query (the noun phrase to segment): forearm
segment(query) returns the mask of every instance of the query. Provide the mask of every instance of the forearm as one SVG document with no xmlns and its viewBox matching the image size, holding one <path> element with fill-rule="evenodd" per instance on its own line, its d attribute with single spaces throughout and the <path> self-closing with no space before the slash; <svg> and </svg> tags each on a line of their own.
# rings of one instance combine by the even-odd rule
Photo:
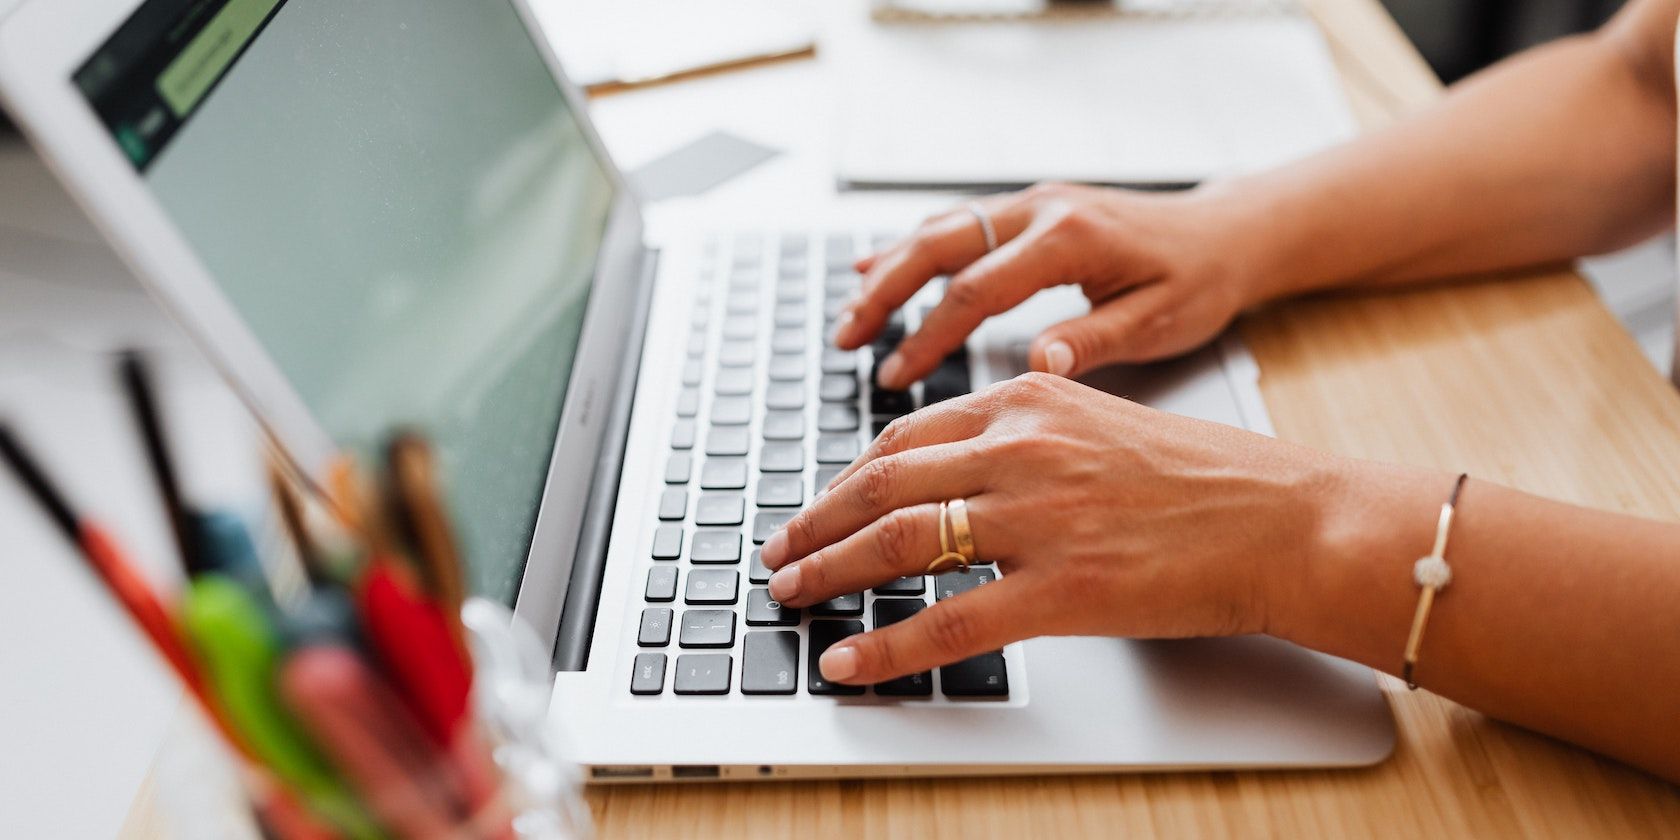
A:
<svg viewBox="0 0 1680 840">
<path fill-rule="evenodd" d="M 1680 705 L 1680 526 L 1570 506 L 1472 479 L 1464 492 L 1446 555 L 1454 578 L 1433 605 L 1414 678 L 1429 689 L 1495 717 L 1598 750 L 1680 781 L 1680 731 L 1673 722 Z M 1412 581 L 1412 563 L 1430 550 L 1437 513 L 1451 486 L 1450 475 L 1358 462 L 1342 471 L 1319 527 L 1318 549 L 1294 585 L 1282 587 L 1268 624 L 1277 635 L 1393 673 L 1398 670 L 1420 591 Z"/>
<path fill-rule="evenodd" d="M 1211 186 L 1210 197 L 1237 205 L 1248 220 L 1231 251 L 1247 264 L 1255 302 L 1336 286 L 1395 284 L 1550 263 L 1627 246 L 1663 228 L 1672 218 L 1675 140 L 1672 61 L 1649 58 L 1672 45 L 1673 14 L 1664 22 L 1620 21 L 1605 32 L 1563 41 L 1523 54 L 1455 87 L 1441 104 L 1405 122 L 1282 169 Z M 1653 7 L 1675 5 L 1665 0 L 1651 0 L 1633 16 L 1662 20 Z M 1649 33 L 1659 24 L 1667 27 L 1665 38 Z"/>
</svg>

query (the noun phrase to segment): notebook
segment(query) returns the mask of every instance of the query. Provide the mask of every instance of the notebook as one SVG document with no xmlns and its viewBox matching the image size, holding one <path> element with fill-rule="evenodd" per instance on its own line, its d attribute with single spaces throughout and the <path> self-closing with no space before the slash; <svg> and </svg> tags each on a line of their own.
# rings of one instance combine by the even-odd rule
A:
<svg viewBox="0 0 1680 840">
<path fill-rule="evenodd" d="M 1322 34 L 1303 10 L 1282 0 L 1129 0 L 1121 5 L 1020 0 L 894 0 L 889 4 L 830 4 L 818 50 L 837 93 L 837 177 L 847 187 L 1006 188 L 1048 179 L 1141 186 L 1182 186 L 1220 175 L 1266 168 L 1350 138 L 1356 130 Z"/>
</svg>

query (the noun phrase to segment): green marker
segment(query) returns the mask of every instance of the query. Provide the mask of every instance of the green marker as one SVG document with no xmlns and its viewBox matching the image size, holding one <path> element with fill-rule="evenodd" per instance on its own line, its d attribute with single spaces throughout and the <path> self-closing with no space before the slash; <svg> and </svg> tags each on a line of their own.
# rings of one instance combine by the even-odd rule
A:
<svg viewBox="0 0 1680 840">
<path fill-rule="evenodd" d="M 234 726 L 260 760 L 279 777 L 303 795 L 312 808 L 350 838 L 374 840 L 385 835 L 346 789 L 282 706 L 274 682 L 281 655 L 280 641 L 262 606 L 234 579 L 215 572 L 194 577 L 182 600 L 181 623 L 205 669 L 208 686 Z"/>
</svg>

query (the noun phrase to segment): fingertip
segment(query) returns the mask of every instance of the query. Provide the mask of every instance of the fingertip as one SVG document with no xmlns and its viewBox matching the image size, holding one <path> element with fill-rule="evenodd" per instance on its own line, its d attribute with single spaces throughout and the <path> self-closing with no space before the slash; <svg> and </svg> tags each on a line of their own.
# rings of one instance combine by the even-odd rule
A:
<svg viewBox="0 0 1680 840">
<path fill-rule="evenodd" d="M 903 390 L 909 383 L 904 381 L 906 364 L 904 357 L 899 353 L 895 351 L 881 364 L 877 374 L 877 382 L 880 387 L 891 390 Z"/>
<path fill-rule="evenodd" d="M 1074 371 L 1075 359 L 1071 346 L 1065 341 L 1056 340 L 1051 342 L 1044 348 L 1043 357 L 1046 371 L 1057 376 L 1069 376 Z"/>
<path fill-rule="evenodd" d="M 851 679 L 857 675 L 860 665 L 858 653 L 855 646 L 844 643 L 833 645 L 819 658 L 819 669 L 825 679 L 841 682 Z"/>
</svg>

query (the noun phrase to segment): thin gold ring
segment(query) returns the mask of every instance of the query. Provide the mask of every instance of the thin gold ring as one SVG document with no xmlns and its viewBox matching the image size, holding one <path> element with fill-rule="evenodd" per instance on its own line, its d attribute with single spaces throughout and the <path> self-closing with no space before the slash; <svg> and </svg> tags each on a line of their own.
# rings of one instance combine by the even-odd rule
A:
<svg viewBox="0 0 1680 840">
<path fill-rule="evenodd" d="M 964 573 L 968 572 L 969 560 L 962 554 L 950 550 L 950 541 L 947 533 L 951 502 L 940 502 L 938 517 L 938 528 L 941 553 L 928 564 L 925 574 L 938 574 L 948 570 L 955 564 Z"/>
</svg>

